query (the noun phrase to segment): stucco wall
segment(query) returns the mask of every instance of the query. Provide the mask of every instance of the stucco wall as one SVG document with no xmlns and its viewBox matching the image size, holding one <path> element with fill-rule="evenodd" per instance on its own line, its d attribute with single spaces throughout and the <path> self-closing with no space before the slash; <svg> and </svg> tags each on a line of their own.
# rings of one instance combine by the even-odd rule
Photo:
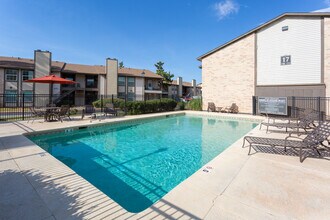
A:
<svg viewBox="0 0 330 220">
<path fill-rule="evenodd" d="M 108 58 L 107 60 L 106 58 L 106 95 L 117 95 L 117 84 L 118 78 L 117 80 L 118 74 L 118 62 L 116 59 L 112 59 Z"/>
<path fill-rule="evenodd" d="M 0 94 L 4 93 L 4 78 L 5 76 L 4 73 L 5 75 L 4 70 L 3 68 L 0 68 Z"/>
<path fill-rule="evenodd" d="M 252 97 L 254 94 L 255 72 L 255 35 L 251 34 L 240 40 L 210 55 L 202 60 L 202 72 L 203 94 L 203 109 L 206 110 L 208 102 L 214 102 L 217 107 L 222 107 L 229 106 L 233 103 L 237 104 L 240 112 L 247 113 L 252 113 Z"/>
<path fill-rule="evenodd" d="M 324 82 L 326 85 L 326 96 L 329 97 L 330 97 L 330 18 L 324 18 Z"/>
<path fill-rule="evenodd" d="M 35 76 L 36 78 L 46 76 L 50 74 L 51 70 L 51 53 L 47 51 L 35 51 Z M 50 90 L 50 85 L 48 84 L 40 83 L 36 83 L 35 86 L 35 93 L 38 94 L 49 94 Z"/>
<path fill-rule="evenodd" d="M 136 100 L 143 100 L 144 92 L 144 78 L 140 78 L 136 77 L 135 79 L 136 83 L 136 89 L 135 94 L 136 92 Z"/>
</svg>

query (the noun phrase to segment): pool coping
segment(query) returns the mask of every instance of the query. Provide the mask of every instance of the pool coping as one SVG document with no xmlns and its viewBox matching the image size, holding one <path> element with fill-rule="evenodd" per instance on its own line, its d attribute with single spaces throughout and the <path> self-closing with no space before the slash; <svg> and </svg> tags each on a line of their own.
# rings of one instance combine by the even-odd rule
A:
<svg viewBox="0 0 330 220">
<path fill-rule="evenodd" d="M 184 181 L 178 185 L 157 202 L 147 209 L 139 213 L 129 213 L 91 184 L 55 158 L 24 136 L 27 132 L 24 128 L 20 130 L 2 134 L 0 141 L 0 161 L 4 166 L 0 169 L 0 173 L 11 171 L 24 177 L 24 188 L 15 187 L 13 194 L 27 192 L 31 187 L 31 195 L 34 199 L 30 205 L 35 205 L 39 211 L 31 213 L 26 210 L 29 206 L 21 208 L 16 217 L 28 216 L 28 214 L 36 219 L 59 219 L 68 218 L 99 219 L 103 218 L 110 219 L 116 218 L 121 219 L 141 219 L 162 218 L 175 219 L 179 218 L 204 219 L 222 216 L 238 216 L 248 214 L 255 217 L 270 218 L 281 218 L 286 216 L 273 210 L 255 205 L 249 205 L 236 200 L 227 193 L 243 171 L 255 158 L 264 160 L 264 155 L 248 156 L 247 149 L 241 149 L 242 138 L 238 140 L 216 157 Z M 101 121 L 91 124 L 102 126 L 109 122 L 114 123 L 122 121 L 136 120 L 171 115 L 183 114 L 192 115 L 201 115 L 210 117 L 230 119 L 236 118 L 242 120 L 253 120 L 262 121 L 263 117 L 247 115 L 184 111 L 180 112 L 161 113 L 135 116 Z M 87 122 L 79 125 L 58 124 L 62 127 L 51 131 L 78 127 L 84 125 L 92 125 Z M 44 132 L 51 129 L 35 129 L 39 126 L 29 125 L 33 132 Z M 302 165 L 294 160 L 289 160 L 290 165 L 295 169 Z M 247 134 L 251 135 L 262 134 L 257 127 Z M 311 169 L 309 163 L 315 164 L 312 159 L 304 169 Z M 28 125 L 22 122 L 18 127 Z M 9 128 L 18 125 L 8 125 Z M 323 165 L 328 169 L 328 164 Z M 236 212 L 238 207 L 241 212 Z M 22 201 L 30 203 L 30 201 Z"/>
</svg>

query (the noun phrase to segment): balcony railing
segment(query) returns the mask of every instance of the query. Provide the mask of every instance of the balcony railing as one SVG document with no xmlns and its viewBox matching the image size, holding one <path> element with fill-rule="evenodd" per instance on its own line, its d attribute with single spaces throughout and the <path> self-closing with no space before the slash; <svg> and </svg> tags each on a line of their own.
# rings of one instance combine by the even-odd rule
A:
<svg viewBox="0 0 330 220">
<path fill-rule="evenodd" d="M 81 87 L 80 83 L 75 83 L 77 84 L 62 84 L 62 88 L 73 89 L 74 88 L 79 89 L 83 89 L 85 88 Z"/>
<path fill-rule="evenodd" d="M 161 88 L 159 87 L 147 87 L 146 85 L 145 90 L 161 90 Z"/>
</svg>

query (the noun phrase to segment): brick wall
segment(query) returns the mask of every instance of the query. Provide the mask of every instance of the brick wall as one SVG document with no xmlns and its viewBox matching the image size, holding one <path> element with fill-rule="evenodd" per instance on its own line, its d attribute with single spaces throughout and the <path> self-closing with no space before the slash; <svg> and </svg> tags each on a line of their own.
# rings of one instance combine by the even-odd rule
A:
<svg viewBox="0 0 330 220">
<path fill-rule="evenodd" d="M 255 72 L 255 34 L 251 34 L 210 55 L 202 60 L 202 72 L 203 94 L 203 110 L 207 110 L 207 102 L 214 102 L 217 107 L 222 107 L 229 106 L 233 103 L 237 104 L 241 113 L 252 113 L 252 97 L 254 94 Z"/>
</svg>

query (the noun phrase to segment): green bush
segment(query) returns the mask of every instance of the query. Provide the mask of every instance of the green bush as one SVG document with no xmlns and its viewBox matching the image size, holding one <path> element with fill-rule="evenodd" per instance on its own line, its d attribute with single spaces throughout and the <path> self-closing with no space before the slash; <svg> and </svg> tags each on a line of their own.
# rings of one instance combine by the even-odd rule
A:
<svg viewBox="0 0 330 220">
<path fill-rule="evenodd" d="M 192 99 L 192 100 L 188 102 L 186 106 L 187 106 L 187 109 L 191 110 L 202 111 L 202 100 L 200 99 Z"/>
<path fill-rule="evenodd" d="M 113 99 L 113 103 L 115 108 L 121 108 L 123 105 L 125 101 L 126 100 L 120 99 Z M 96 101 L 95 101 L 92 103 L 95 108 L 101 108 L 101 101 L 100 99 Z M 103 106 L 107 105 L 105 104 L 108 103 L 112 103 L 112 99 L 103 99 Z"/>
<path fill-rule="evenodd" d="M 173 111 L 178 103 L 175 100 L 167 98 L 163 98 L 165 99 L 158 100 L 136 101 L 127 101 L 126 104 L 126 109 L 128 114 L 133 115 L 148 113 L 162 112 L 169 111 Z M 125 100 L 119 99 L 114 99 L 113 103 L 115 108 L 119 108 L 123 110 L 125 110 Z M 93 102 L 93 106 L 97 108 L 101 108 L 101 100 L 96 100 L 98 101 Z M 103 102 L 103 107 L 104 105 L 105 107 L 106 103 L 110 103 L 113 101 L 110 99 L 104 99 Z"/>
<path fill-rule="evenodd" d="M 179 110 L 185 110 L 185 103 L 181 101 L 177 103 L 177 105 L 176 109 Z"/>
</svg>

